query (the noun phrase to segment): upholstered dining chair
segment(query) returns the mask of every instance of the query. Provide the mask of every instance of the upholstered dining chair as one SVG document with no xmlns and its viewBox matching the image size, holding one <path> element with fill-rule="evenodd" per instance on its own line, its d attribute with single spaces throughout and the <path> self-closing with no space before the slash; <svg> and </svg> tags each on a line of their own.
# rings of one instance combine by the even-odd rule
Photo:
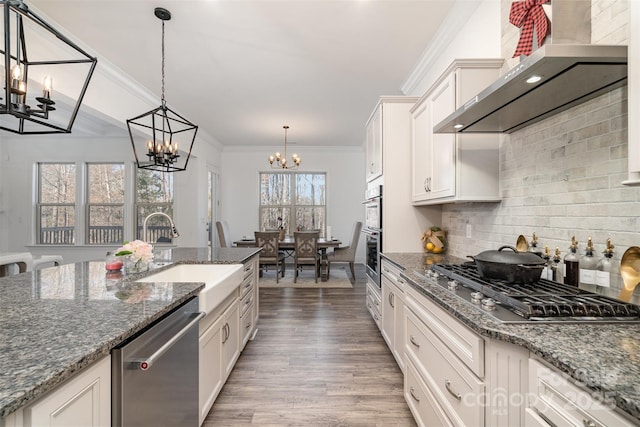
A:
<svg viewBox="0 0 640 427">
<path fill-rule="evenodd" d="M 226 221 L 217 221 L 216 224 L 220 247 L 225 248 L 233 246 L 231 241 L 229 227 Z"/>
<path fill-rule="evenodd" d="M 299 269 L 306 265 L 312 265 L 314 269 L 315 279 L 316 284 L 318 281 L 320 265 L 320 256 L 318 252 L 318 247 L 319 231 L 296 231 L 294 234 L 294 246 L 295 250 L 294 255 L 294 283 L 296 283 Z"/>
<path fill-rule="evenodd" d="M 339 247 L 334 249 L 333 253 L 327 255 L 327 272 L 330 273 L 330 268 L 332 263 L 349 263 L 349 265 L 353 279 L 355 281 L 355 275 L 354 264 L 357 246 L 360 238 L 360 234 L 362 226 L 362 222 L 354 222 L 351 240 L 349 246 Z"/>
<path fill-rule="evenodd" d="M 259 255 L 260 274 L 264 270 L 268 270 L 270 266 L 275 265 L 276 277 L 276 283 L 278 283 L 280 274 L 284 277 L 285 273 L 285 255 L 279 251 L 279 231 L 265 232 L 260 232 L 256 231 L 254 234 L 257 247 L 263 248 Z"/>
</svg>

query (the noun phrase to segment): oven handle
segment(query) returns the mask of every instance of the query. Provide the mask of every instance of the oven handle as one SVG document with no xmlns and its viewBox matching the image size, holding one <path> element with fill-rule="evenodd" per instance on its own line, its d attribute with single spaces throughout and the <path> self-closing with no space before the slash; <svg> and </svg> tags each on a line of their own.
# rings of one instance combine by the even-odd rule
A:
<svg viewBox="0 0 640 427">
<path fill-rule="evenodd" d="M 377 236 L 381 233 L 379 231 L 369 230 L 365 230 L 367 229 L 363 230 L 362 229 L 362 233 L 372 236 Z"/>
<path fill-rule="evenodd" d="M 189 330 L 201 320 L 207 314 L 204 312 L 198 312 L 194 318 L 184 327 L 164 344 L 149 357 L 136 359 L 134 362 L 137 366 L 139 370 L 145 371 L 149 369 L 157 359 L 158 359 L 165 353 L 185 335 L 189 332 Z"/>
</svg>

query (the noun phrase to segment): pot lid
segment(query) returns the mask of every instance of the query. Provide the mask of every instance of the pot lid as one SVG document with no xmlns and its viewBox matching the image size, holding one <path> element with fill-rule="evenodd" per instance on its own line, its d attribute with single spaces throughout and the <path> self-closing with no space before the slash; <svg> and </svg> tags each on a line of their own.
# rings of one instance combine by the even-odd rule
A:
<svg viewBox="0 0 640 427">
<path fill-rule="evenodd" d="M 496 250 L 492 250 L 484 251 L 474 257 L 474 260 L 484 262 L 494 262 L 506 264 L 523 264 L 534 265 L 545 264 L 545 261 L 539 256 L 530 252 L 518 252 L 514 246 L 505 245 Z"/>
</svg>

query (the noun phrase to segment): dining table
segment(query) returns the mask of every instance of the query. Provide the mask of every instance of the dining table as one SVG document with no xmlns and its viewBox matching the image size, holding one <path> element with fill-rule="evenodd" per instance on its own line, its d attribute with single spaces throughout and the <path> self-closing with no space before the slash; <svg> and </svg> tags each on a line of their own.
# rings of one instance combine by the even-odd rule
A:
<svg viewBox="0 0 640 427">
<path fill-rule="evenodd" d="M 317 243 L 318 249 L 321 255 L 320 274 L 321 281 L 326 282 L 329 278 L 327 255 L 327 249 L 339 247 L 342 243 L 339 239 L 330 239 L 320 238 Z M 295 249 L 295 242 L 293 237 L 287 236 L 284 239 L 279 241 L 279 250 L 285 252 L 285 257 L 290 257 L 294 255 Z M 238 247 L 256 247 L 257 245 L 255 239 L 244 238 L 233 242 L 233 244 Z"/>
</svg>

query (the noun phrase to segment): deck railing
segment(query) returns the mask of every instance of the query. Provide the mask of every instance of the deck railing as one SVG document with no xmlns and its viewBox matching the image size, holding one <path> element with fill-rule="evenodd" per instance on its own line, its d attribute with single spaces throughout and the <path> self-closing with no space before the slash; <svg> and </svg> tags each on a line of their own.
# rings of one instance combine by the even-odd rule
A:
<svg viewBox="0 0 640 427">
<path fill-rule="evenodd" d="M 124 229 L 120 226 L 93 226 L 89 228 L 87 244 L 122 244 L 124 240 Z M 39 244 L 52 244 L 71 245 L 75 243 L 74 227 L 50 227 L 41 229 Z M 167 243 L 171 242 L 171 228 L 168 226 L 147 226 L 147 239 L 152 242 L 156 242 L 160 239 Z M 142 226 L 139 226 L 137 235 L 143 240 L 142 231 Z"/>
</svg>

